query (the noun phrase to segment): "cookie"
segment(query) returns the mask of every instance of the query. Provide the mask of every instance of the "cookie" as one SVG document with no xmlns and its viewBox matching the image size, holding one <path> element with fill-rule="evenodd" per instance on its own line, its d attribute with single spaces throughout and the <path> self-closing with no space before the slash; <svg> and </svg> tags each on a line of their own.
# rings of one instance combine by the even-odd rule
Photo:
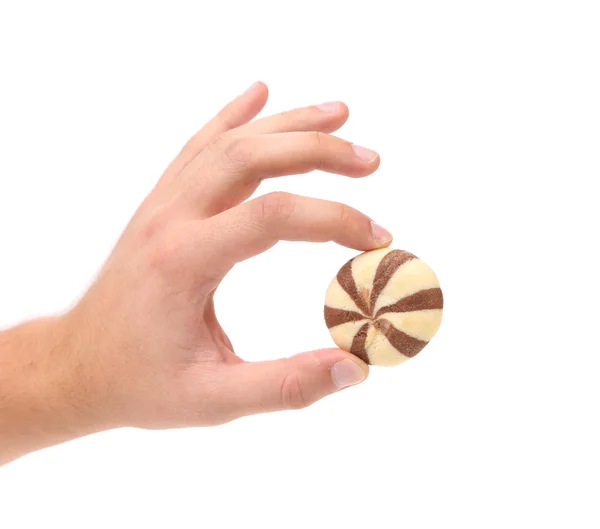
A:
<svg viewBox="0 0 600 529">
<path fill-rule="evenodd" d="M 386 248 L 366 252 L 357 256 L 345 264 L 331 283 L 326 294 L 324 314 L 326 324 L 336 345 L 340 348 L 350 352 L 372 365 L 389 366 L 397 365 L 418 354 L 432 338 L 441 324 L 443 304 L 443 296 L 436 275 L 425 263 L 409 252 Z"/>
</svg>

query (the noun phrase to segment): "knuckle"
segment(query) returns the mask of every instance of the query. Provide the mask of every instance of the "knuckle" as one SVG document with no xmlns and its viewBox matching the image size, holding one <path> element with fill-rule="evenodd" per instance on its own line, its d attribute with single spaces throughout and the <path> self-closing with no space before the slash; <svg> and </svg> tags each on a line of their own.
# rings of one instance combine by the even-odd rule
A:
<svg viewBox="0 0 600 529">
<path fill-rule="evenodd" d="M 317 147 L 319 147 L 323 144 L 325 135 L 323 132 L 319 131 L 314 131 L 310 133 L 313 141 Z"/>
<path fill-rule="evenodd" d="M 143 242 L 147 242 L 153 240 L 161 234 L 167 227 L 173 215 L 171 204 L 164 204 L 141 215 L 141 225 L 139 232 Z"/>
<path fill-rule="evenodd" d="M 344 204 L 340 203 L 338 205 L 338 221 L 341 225 L 346 226 L 350 226 L 353 224 L 354 216 L 350 207 Z"/>
<path fill-rule="evenodd" d="M 305 395 L 303 394 L 302 387 L 300 380 L 297 374 L 286 374 L 281 384 L 280 393 L 281 405 L 283 409 L 290 410 L 297 410 L 305 408 L 310 404 Z"/>
<path fill-rule="evenodd" d="M 311 135 L 312 141 L 314 145 L 314 149 L 316 154 L 316 161 L 315 165 L 317 170 L 323 170 L 325 166 L 325 155 L 323 147 L 325 134 L 319 131 L 314 131 L 310 133 Z"/>
<path fill-rule="evenodd" d="M 213 139 L 207 146 L 206 149 L 213 152 L 215 154 L 222 154 L 228 143 L 228 137 L 224 134 L 220 134 Z"/>
<path fill-rule="evenodd" d="M 172 233 L 167 236 L 163 236 L 156 238 L 155 242 L 149 247 L 148 254 L 148 264 L 151 270 L 156 271 L 163 274 L 175 270 L 185 251 L 185 241 L 182 236 L 177 236 Z"/>
<path fill-rule="evenodd" d="M 216 137 L 206 148 L 211 158 L 215 160 L 217 164 L 231 167 L 244 166 L 248 164 L 252 154 L 251 141 L 249 138 L 237 137 L 233 137 L 229 134 L 225 133 Z"/>
<path fill-rule="evenodd" d="M 225 140 L 223 145 L 221 147 L 221 152 L 226 161 L 227 164 L 236 167 L 244 167 L 249 165 L 252 155 L 251 140 L 248 138 L 234 138 L 229 140 Z"/>
<path fill-rule="evenodd" d="M 263 196 L 258 203 L 259 207 L 257 212 L 261 223 L 267 225 L 283 223 L 287 222 L 293 213 L 295 207 L 296 199 L 293 194 L 282 192 L 274 192 Z"/>
</svg>

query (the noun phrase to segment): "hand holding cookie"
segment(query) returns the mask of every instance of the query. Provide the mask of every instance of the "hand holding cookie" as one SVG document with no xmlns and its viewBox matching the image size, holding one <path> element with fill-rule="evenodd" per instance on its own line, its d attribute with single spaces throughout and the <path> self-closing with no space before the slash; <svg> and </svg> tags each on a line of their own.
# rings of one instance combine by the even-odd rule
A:
<svg viewBox="0 0 600 529">
<path fill-rule="evenodd" d="M 122 426 L 153 428 L 219 424 L 247 414 L 303 407 L 333 392 L 363 380 L 369 372 L 366 362 L 342 349 L 322 349 L 275 361 L 247 362 L 237 355 L 214 313 L 213 296 L 222 279 L 235 264 L 267 250 L 281 240 L 322 242 L 331 241 L 362 251 L 388 246 L 392 236 L 367 216 L 343 204 L 283 193 L 273 193 L 244 202 L 265 178 L 304 173 L 317 169 L 352 177 L 365 177 L 377 169 L 380 159 L 375 152 L 330 135 L 348 120 L 348 108 L 337 102 L 302 108 L 253 121 L 267 100 L 267 87 L 259 82 L 227 106 L 188 142 L 138 209 L 94 283 L 76 306 L 64 315 L 12 329 L 0 336 L 0 354 L 15 359 L 15 365 L 6 371 L 5 387 L 28 388 L 18 377 L 27 370 L 28 357 L 14 352 L 23 337 L 44 346 L 33 352 L 43 383 L 37 383 L 28 391 L 19 390 L 19 423 L 11 421 L 15 450 L 22 452 L 99 430 Z"/>
</svg>

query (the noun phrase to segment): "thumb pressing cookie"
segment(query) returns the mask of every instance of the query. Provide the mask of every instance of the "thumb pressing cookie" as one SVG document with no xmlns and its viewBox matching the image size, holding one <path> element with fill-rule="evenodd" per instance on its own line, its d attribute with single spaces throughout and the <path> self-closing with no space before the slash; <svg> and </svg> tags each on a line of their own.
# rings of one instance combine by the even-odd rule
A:
<svg viewBox="0 0 600 529">
<path fill-rule="evenodd" d="M 442 319 L 443 297 L 436 275 L 425 263 L 409 252 L 385 248 L 362 253 L 349 261 L 341 268 L 327 290 L 324 311 L 326 324 L 336 345 L 373 365 L 390 366 L 399 364 L 419 353 L 427 344 L 438 330 Z"/>
</svg>

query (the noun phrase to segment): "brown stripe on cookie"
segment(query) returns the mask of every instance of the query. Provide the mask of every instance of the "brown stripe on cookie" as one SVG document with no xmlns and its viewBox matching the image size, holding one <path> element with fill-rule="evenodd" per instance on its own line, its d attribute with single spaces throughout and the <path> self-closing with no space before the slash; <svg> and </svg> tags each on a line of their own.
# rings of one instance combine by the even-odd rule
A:
<svg viewBox="0 0 600 529">
<path fill-rule="evenodd" d="M 326 305 L 324 309 L 324 314 L 327 327 L 331 328 L 338 325 L 354 321 L 365 319 L 365 316 L 357 312 L 340 309 L 333 308 Z"/>
<path fill-rule="evenodd" d="M 383 314 L 393 312 L 408 312 L 431 309 L 443 309 L 443 296 L 440 288 L 432 288 L 421 290 L 413 294 L 400 299 L 395 303 L 381 308 L 374 317 L 376 318 Z"/>
<path fill-rule="evenodd" d="M 393 250 L 385 255 L 378 265 L 373 283 L 370 299 L 370 314 L 375 306 L 377 299 L 397 269 L 406 262 L 416 258 L 417 257 L 408 252 L 400 250 Z"/>
<path fill-rule="evenodd" d="M 364 314 L 369 315 L 369 309 L 367 304 L 359 293 L 352 273 L 352 260 L 344 265 L 337 274 L 337 279 L 343 290 L 347 293 L 357 306 Z"/>
<path fill-rule="evenodd" d="M 386 320 L 382 319 L 374 322 L 375 328 L 383 334 L 394 348 L 400 353 L 407 357 L 411 358 L 415 356 L 426 346 L 428 342 L 416 339 L 397 329 L 393 324 Z"/>
<path fill-rule="evenodd" d="M 354 337 L 350 350 L 350 354 L 351 353 L 360 358 L 367 363 L 370 363 L 366 350 L 365 345 L 367 335 L 369 328 L 371 324 L 366 322 L 359 330 Z"/>
</svg>

